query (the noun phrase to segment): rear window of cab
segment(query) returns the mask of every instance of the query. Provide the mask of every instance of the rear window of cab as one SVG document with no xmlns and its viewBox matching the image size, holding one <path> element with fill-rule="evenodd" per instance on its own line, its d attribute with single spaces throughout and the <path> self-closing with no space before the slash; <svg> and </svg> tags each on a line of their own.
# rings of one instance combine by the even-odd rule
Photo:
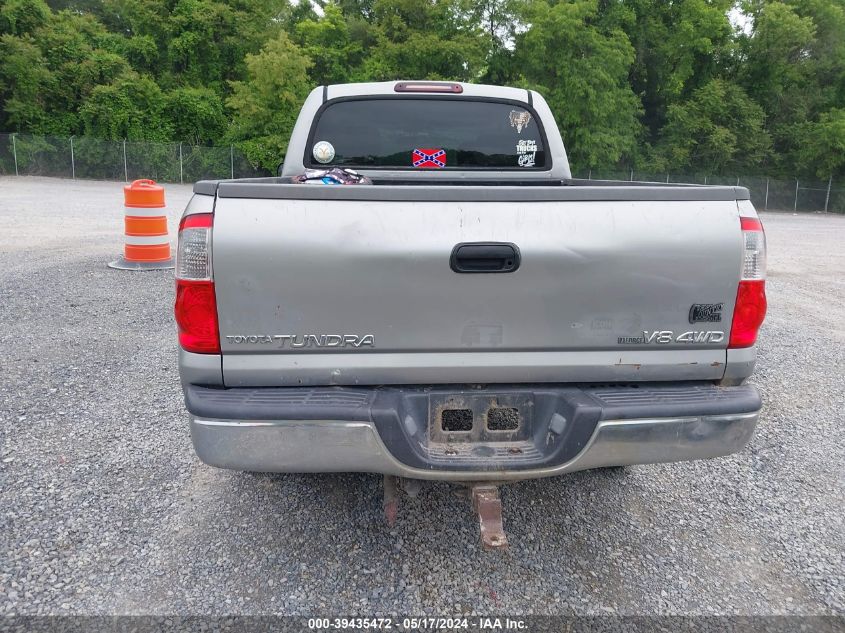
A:
<svg viewBox="0 0 845 633">
<path fill-rule="evenodd" d="M 427 169 L 464 170 L 538 170 L 549 169 L 544 132 L 534 111 L 521 103 L 463 98 L 402 97 L 384 98 L 343 99 L 329 102 L 321 108 L 312 127 L 304 158 L 304 165 L 314 168 L 342 167 L 423 170 Z"/>
</svg>

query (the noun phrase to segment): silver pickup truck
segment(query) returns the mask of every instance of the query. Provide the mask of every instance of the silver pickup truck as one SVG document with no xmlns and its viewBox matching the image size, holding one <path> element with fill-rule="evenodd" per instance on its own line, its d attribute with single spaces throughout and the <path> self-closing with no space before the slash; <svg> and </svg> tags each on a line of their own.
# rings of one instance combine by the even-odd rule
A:
<svg viewBox="0 0 845 633">
<path fill-rule="evenodd" d="M 558 475 L 582 469 L 716 457 L 738 451 L 751 439 L 762 404 L 757 390 L 742 383 L 754 370 L 756 336 L 765 314 L 765 237 L 746 188 L 573 180 L 564 146 L 550 110 L 540 93 L 524 89 L 441 82 L 388 82 L 319 87 L 309 95 L 299 115 L 279 178 L 197 182 L 179 229 L 176 312 L 180 341 L 179 365 L 194 445 L 201 460 L 214 466 L 251 471 L 300 472 L 363 471 L 410 479 L 497 482 Z M 373 181 L 363 185 L 308 185 L 291 182 L 308 169 L 353 169 Z"/>
</svg>

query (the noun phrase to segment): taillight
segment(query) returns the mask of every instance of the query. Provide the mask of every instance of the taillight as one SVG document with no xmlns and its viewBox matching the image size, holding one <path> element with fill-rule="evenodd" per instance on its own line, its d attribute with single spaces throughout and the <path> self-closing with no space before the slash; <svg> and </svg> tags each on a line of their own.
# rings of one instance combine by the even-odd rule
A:
<svg viewBox="0 0 845 633">
<path fill-rule="evenodd" d="M 216 302 L 211 256 L 211 245 L 213 221 L 213 214 L 195 214 L 184 217 L 180 223 L 176 259 L 176 289 L 175 316 L 179 333 L 179 344 L 187 351 L 196 353 L 219 354 L 220 350 Z"/>
<path fill-rule="evenodd" d="M 730 337 L 729 348 L 742 348 L 754 345 L 760 327 L 764 321 L 767 305 L 765 291 L 766 261 L 766 242 L 762 224 L 758 218 L 740 217 L 743 242 L 743 260 L 741 274 L 734 311 Z"/>
</svg>

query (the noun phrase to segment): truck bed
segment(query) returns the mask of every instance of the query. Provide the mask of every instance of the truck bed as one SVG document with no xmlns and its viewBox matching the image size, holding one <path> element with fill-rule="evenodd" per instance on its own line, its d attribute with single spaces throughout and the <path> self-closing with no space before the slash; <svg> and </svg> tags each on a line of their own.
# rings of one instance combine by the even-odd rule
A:
<svg viewBox="0 0 845 633">
<path fill-rule="evenodd" d="M 727 340 L 741 259 L 738 201 L 748 199 L 748 190 L 740 187 L 583 183 L 552 186 L 393 185 L 307 186 L 272 178 L 196 183 L 197 195 L 216 195 L 214 254 L 224 382 L 228 386 L 282 386 L 600 381 L 721 380 L 731 364 Z M 457 274 L 449 267 L 450 254 L 461 243 L 511 243 L 522 258 L 518 270 L 505 274 Z M 687 317 L 695 304 L 721 305 L 720 322 L 691 324 Z M 652 332 L 692 333 L 683 342 L 645 340 Z M 748 366 L 747 353 L 730 349 L 737 362 Z"/>
</svg>

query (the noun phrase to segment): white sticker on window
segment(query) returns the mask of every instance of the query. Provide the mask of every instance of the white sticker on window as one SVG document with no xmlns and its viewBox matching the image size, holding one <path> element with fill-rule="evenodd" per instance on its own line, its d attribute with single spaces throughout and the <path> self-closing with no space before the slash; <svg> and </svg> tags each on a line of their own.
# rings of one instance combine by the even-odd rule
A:
<svg viewBox="0 0 845 633">
<path fill-rule="evenodd" d="M 535 157 L 538 150 L 536 140 L 521 140 L 516 144 L 516 149 L 518 156 L 518 165 L 521 167 L 531 167 L 535 166 Z"/>
<path fill-rule="evenodd" d="M 312 152 L 314 159 L 321 164 L 326 164 L 331 162 L 335 156 L 335 151 L 333 145 L 326 141 L 319 141 L 314 146 Z"/>
<path fill-rule="evenodd" d="M 531 119 L 531 114 L 527 111 L 510 110 L 509 117 L 510 126 L 516 129 L 518 133 L 521 133 L 523 129 L 527 127 Z"/>
</svg>

